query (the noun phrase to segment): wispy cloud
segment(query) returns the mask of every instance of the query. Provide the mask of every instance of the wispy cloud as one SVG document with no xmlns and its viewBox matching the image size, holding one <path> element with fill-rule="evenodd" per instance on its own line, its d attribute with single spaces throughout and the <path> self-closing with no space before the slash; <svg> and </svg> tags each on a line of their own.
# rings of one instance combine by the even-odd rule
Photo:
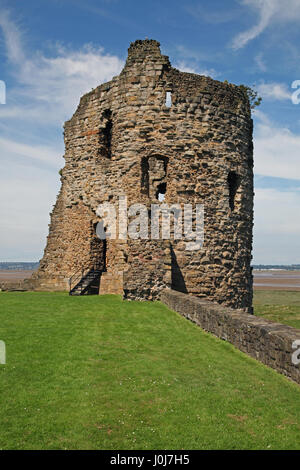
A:
<svg viewBox="0 0 300 470">
<path fill-rule="evenodd" d="M 64 120 L 70 118 L 75 109 L 81 95 L 118 74 L 123 66 L 123 61 L 116 56 L 106 54 L 101 46 L 97 48 L 88 44 L 76 51 L 70 50 L 60 45 L 55 46 L 51 56 L 47 56 L 41 52 L 30 54 L 25 52 L 22 47 L 21 33 L 6 11 L 1 16 L 0 26 L 3 32 L 6 48 L 7 59 L 10 65 L 10 71 L 16 84 L 13 89 L 8 91 L 7 106 L 0 109 L 0 116 L 14 119 L 27 117 L 27 121 L 31 119 L 61 125 Z"/>
<path fill-rule="evenodd" d="M 300 262 L 299 254 L 300 252 L 300 218 L 298 217 L 300 204 L 300 193 L 298 190 L 282 191 L 272 188 L 255 188 L 254 222 L 254 263 L 288 264 Z"/>
<path fill-rule="evenodd" d="M 298 234 L 300 237 L 300 217 L 294 216 L 299 212 L 300 202 L 300 195 L 299 191 L 282 191 L 272 188 L 256 188 L 255 193 L 256 222 L 263 232 L 282 234 Z M 280 221 L 278 217 L 280 213 Z"/>
<path fill-rule="evenodd" d="M 202 53 L 196 50 L 190 49 L 183 45 L 177 45 L 175 54 L 178 58 L 172 65 L 176 68 L 183 72 L 194 73 L 201 75 L 204 75 L 216 78 L 219 74 L 214 68 L 205 66 L 204 64 L 211 61 L 211 56 Z"/>
<path fill-rule="evenodd" d="M 7 89 L 7 104 L 0 107 L 1 129 L 0 145 L 1 149 L 0 180 L 1 193 L 0 210 L 1 227 L 0 240 L 0 259 L 34 260 L 41 256 L 49 221 L 49 212 L 57 194 L 59 183 L 59 176 L 57 170 L 63 166 L 63 150 L 61 134 L 63 121 L 70 118 L 75 110 L 81 95 L 118 74 L 123 66 L 123 61 L 119 58 L 106 53 L 103 48 L 87 44 L 75 51 L 58 44 L 54 45 L 49 55 L 41 51 L 30 52 L 26 46 L 26 39 L 21 28 L 12 20 L 12 16 L 7 10 L 0 12 L 0 35 L 4 41 L 7 60 L 7 70 L 11 78 L 10 85 Z"/>
<path fill-rule="evenodd" d="M 256 176 L 256 180 L 254 212 L 254 263 L 288 264 L 300 262 L 298 254 L 300 250 L 300 218 L 298 217 L 300 204 L 300 193 L 299 189 L 300 173 L 299 157 L 300 153 L 300 136 L 286 128 L 280 127 L 259 110 L 255 110 L 255 122 L 254 161 L 255 165 L 254 170 L 256 174 L 266 176 L 267 178 Z"/>
<path fill-rule="evenodd" d="M 262 83 L 256 86 L 256 88 L 258 92 L 262 97 L 264 99 L 275 101 L 280 101 L 291 100 L 292 93 L 291 92 L 288 88 L 286 84 L 272 82 L 274 83 Z"/>
<path fill-rule="evenodd" d="M 19 162 L 3 160 L 1 158 L 0 169 L 0 184 L 2 197 L 0 199 L 0 215 L 1 219 L 0 242 L 0 260 L 23 261 L 32 261 L 37 260 L 41 257 L 45 244 L 49 220 L 49 213 L 52 204 L 54 204 L 59 185 L 59 181 L 57 172 L 50 172 L 27 164 L 21 165 Z"/>
<path fill-rule="evenodd" d="M 258 17 L 257 23 L 247 30 L 237 35 L 232 42 L 232 48 L 236 50 L 242 48 L 252 40 L 261 34 L 269 26 L 274 23 L 298 22 L 300 18 L 300 4 L 299 0 L 240 0 L 240 3 L 257 13 Z"/>
<path fill-rule="evenodd" d="M 223 56 L 222 50 L 213 54 L 205 48 L 205 50 L 191 47 L 187 47 L 186 45 L 182 44 L 177 44 L 174 51 L 175 57 L 178 55 L 179 59 L 196 61 L 199 63 L 210 62 L 208 63 L 214 62 L 218 62 L 218 59 Z"/>
<path fill-rule="evenodd" d="M 0 144 L 3 161 L 4 159 L 9 164 L 8 155 L 10 159 L 24 159 L 29 164 L 35 160 L 40 163 L 44 163 L 48 166 L 55 168 L 60 165 L 62 165 L 61 156 L 57 148 L 52 148 L 48 146 L 30 145 L 19 142 L 5 138 L 0 137 Z"/>
<path fill-rule="evenodd" d="M 119 25 L 132 28 L 136 28 L 136 23 L 131 19 L 125 18 L 124 16 L 120 15 L 117 9 L 112 11 L 109 9 L 101 7 L 100 1 L 91 3 L 87 1 L 77 0 L 64 0 L 64 2 L 68 2 L 72 6 L 81 9 L 81 10 L 104 18 L 112 23 L 115 23 Z M 119 4 L 119 0 L 105 0 L 104 4 L 105 3 L 111 6 Z"/>
<path fill-rule="evenodd" d="M 261 175 L 292 179 L 300 179 L 300 167 L 299 163 L 300 147 L 300 135 L 294 133 L 287 128 L 283 128 L 278 126 L 268 119 L 268 117 L 260 111 L 255 111 L 256 118 L 254 150 L 255 173 Z"/>
<path fill-rule="evenodd" d="M 263 58 L 263 54 L 261 53 L 259 53 L 254 59 L 260 71 L 265 72 L 267 71 L 267 67 L 265 63 Z"/>
<path fill-rule="evenodd" d="M 5 42 L 6 47 L 7 55 L 12 63 L 19 63 L 25 60 L 23 50 L 21 45 L 24 39 L 20 30 L 16 24 L 11 20 L 10 14 L 8 10 L 0 10 L 0 27 L 2 31 Z"/>
<path fill-rule="evenodd" d="M 192 15 L 192 16 L 198 20 L 207 22 L 208 23 L 216 25 L 224 23 L 231 21 L 236 18 L 239 13 L 237 9 L 233 9 L 229 10 L 227 8 L 222 10 L 214 8 L 211 10 L 208 8 L 198 4 L 193 6 L 189 5 L 185 7 L 186 11 Z"/>
<path fill-rule="evenodd" d="M 191 73 L 208 76 L 212 77 L 216 77 L 218 75 L 215 69 L 210 68 L 212 69 L 201 68 L 201 66 L 196 65 L 187 61 L 182 60 L 174 63 L 174 67 L 183 72 Z"/>
</svg>

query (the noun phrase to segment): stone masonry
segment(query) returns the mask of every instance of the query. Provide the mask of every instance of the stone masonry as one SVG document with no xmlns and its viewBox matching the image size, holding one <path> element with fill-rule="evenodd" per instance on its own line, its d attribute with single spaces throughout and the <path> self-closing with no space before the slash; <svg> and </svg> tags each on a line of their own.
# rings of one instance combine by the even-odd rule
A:
<svg viewBox="0 0 300 470">
<path fill-rule="evenodd" d="M 164 289 L 161 294 L 161 299 L 163 303 L 183 316 L 195 323 L 202 328 L 218 337 L 231 343 L 238 349 L 296 382 L 300 385 L 300 368 L 298 363 L 299 349 L 298 343 L 300 336 L 300 330 L 289 326 L 273 322 L 253 315 L 249 315 L 241 310 L 229 308 L 223 305 L 219 305 L 209 301 L 168 289 Z M 294 354 L 296 356 L 293 361 Z"/>
<path fill-rule="evenodd" d="M 169 288 L 248 311 L 252 304 L 252 282 L 251 263 L 253 211 L 253 156 L 251 111 L 248 98 L 240 87 L 194 74 L 181 72 L 171 67 L 168 57 L 161 54 L 159 42 L 152 40 L 138 40 L 130 45 L 126 64 L 120 75 L 83 96 L 73 117 L 64 124 L 65 165 L 61 173 L 61 189 L 52 213 L 47 244 L 39 269 L 32 279 L 36 289 L 67 290 L 69 277 L 83 267 L 96 263 L 104 269 L 100 282 L 100 293 L 118 293 L 129 299 L 157 299 L 164 288 Z M 102 241 L 97 237 L 96 226 L 100 219 L 96 212 L 100 203 L 108 202 L 118 207 L 119 197 L 126 195 L 128 206 L 140 202 L 150 210 L 152 202 L 158 204 L 158 193 L 164 194 L 164 204 L 204 204 L 205 215 L 204 222 L 205 237 L 203 247 L 193 251 L 186 250 L 186 240 L 119 239 Z M 166 93 L 171 93 L 171 106 L 166 105 Z"/>
</svg>

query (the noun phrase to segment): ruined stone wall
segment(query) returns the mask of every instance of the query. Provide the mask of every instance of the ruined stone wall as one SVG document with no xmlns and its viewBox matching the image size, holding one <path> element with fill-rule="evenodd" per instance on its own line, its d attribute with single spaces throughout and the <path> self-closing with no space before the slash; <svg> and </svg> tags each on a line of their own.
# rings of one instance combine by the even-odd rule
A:
<svg viewBox="0 0 300 470">
<path fill-rule="evenodd" d="M 216 336 L 229 342 L 242 351 L 257 360 L 274 369 L 300 384 L 300 370 L 299 365 L 294 364 L 291 357 L 296 350 L 292 344 L 300 338 L 300 330 L 251 315 L 246 314 L 241 310 L 234 310 L 203 299 L 201 299 L 178 292 L 167 289 L 161 292 L 161 301 L 170 308 L 198 325 L 205 330 L 212 333 Z"/>
<path fill-rule="evenodd" d="M 253 170 L 252 123 L 248 99 L 239 87 L 193 74 L 184 73 L 172 68 L 168 58 L 160 53 L 159 43 L 151 40 L 133 42 L 129 49 L 127 62 L 121 74 L 82 97 L 77 110 L 70 121 L 65 123 L 65 166 L 62 172 L 62 189 L 53 212 L 47 246 L 36 280 L 45 286 L 65 288 L 67 278 L 83 265 L 98 257 L 105 257 L 106 270 L 113 280 L 117 274 L 122 278 L 124 295 L 127 299 L 157 298 L 162 288 L 168 286 L 244 309 L 250 308 L 252 300 L 252 277 L 250 267 L 252 239 Z M 157 203 L 157 192 L 165 191 L 165 203 L 203 203 L 205 207 L 205 243 L 201 250 L 187 252 L 184 240 L 107 240 L 106 253 L 100 244 L 98 255 L 91 247 L 95 234 L 95 225 L 99 219 L 95 211 L 100 203 L 109 202 L 117 206 L 120 195 L 126 195 L 128 206 L 134 203 L 143 203 L 150 209 L 151 203 Z M 166 107 L 166 92 L 172 93 L 172 107 Z"/>
<path fill-rule="evenodd" d="M 97 262 L 103 264 L 101 247 L 103 242 L 99 240 L 94 231 L 93 222 L 93 215 L 87 206 L 80 201 L 68 207 L 65 202 L 65 195 L 63 189 L 59 195 L 52 214 L 48 238 L 44 256 L 40 263 L 38 271 L 32 275 L 32 280 L 36 280 L 37 290 L 65 290 L 69 288 L 69 277 L 83 266 Z"/>
<path fill-rule="evenodd" d="M 170 120 L 176 133 L 173 140 L 181 147 L 180 151 L 173 148 L 173 161 L 169 160 L 169 170 L 166 201 L 183 201 L 193 203 L 203 203 L 205 211 L 205 239 L 203 249 L 195 252 L 186 251 L 184 242 L 173 243 L 173 256 L 180 273 L 179 289 L 236 307 L 248 308 L 252 301 L 252 275 L 250 266 L 252 244 L 253 176 L 252 122 L 250 117 L 248 103 L 242 98 L 239 88 L 214 81 L 205 77 L 192 76 L 172 70 L 171 72 L 173 105 L 170 109 Z M 172 288 L 177 289 L 176 278 Z"/>
</svg>

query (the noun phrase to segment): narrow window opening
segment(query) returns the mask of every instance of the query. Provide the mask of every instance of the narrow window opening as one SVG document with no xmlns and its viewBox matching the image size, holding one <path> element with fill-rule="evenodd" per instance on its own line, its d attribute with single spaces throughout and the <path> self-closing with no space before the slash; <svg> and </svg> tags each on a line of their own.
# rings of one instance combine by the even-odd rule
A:
<svg viewBox="0 0 300 470">
<path fill-rule="evenodd" d="M 160 202 L 164 201 L 166 192 L 166 183 L 161 183 L 157 188 L 156 195 L 156 199 Z"/>
<path fill-rule="evenodd" d="M 112 132 L 112 126 L 113 128 L 112 115 L 111 110 L 106 110 L 104 113 L 104 117 L 107 121 L 104 130 L 103 129 L 104 139 L 105 153 L 108 158 L 111 158 L 111 152 Z"/>
<path fill-rule="evenodd" d="M 141 163 L 141 192 L 144 194 L 149 195 L 149 167 L 148 158 L 144 157 L 143 156 Z"/>
<path fill-rule="evenodd" d="M 167 91 L 169 92 L 166 92 L 166 95 L 165 106 L 169 108 L 172 106 L 172 96 L 171 92 Z"/>
<path fill-rule="evenodd" d="M 235 207 L 235 197 L 237 192 L 238 186 L 239 188 L 240 179 L 237 173 L 233 172 L 229 172 L 228 177 L 229 197 L 229 206 L 232 211 L 234 211 Z"/>
<path fill-rule="evenodd" d="M 158 193 L 160 198 L 161 202 L 164 198 L 164 195 L 166 191 L 166 183 L 162 183 L 165 181 L 167 173 L 168 158 L 163 156 L 155 155 L 156 156 L 143 157 L 141 161 L 141 193 L 146 195 L 152 199 L 158 199 Z"/>
</svg>

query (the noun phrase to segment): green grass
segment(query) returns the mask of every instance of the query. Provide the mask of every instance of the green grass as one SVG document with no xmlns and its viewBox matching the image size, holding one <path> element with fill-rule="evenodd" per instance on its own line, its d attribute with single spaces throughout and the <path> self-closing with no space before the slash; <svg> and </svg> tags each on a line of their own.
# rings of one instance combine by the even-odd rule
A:
<svg viewBox="0 0 300 470">
<path fill-rule="evenodd" d="M 7 343 L 7 365 L 0 365 L 0 449 L 300 449 L 300 387 L 279 374 L 241 353 L 228 343 L 214 337 L 159 303 L 122 302 L 118 296 L 71 297 L 62 293 L 0 293 L 0 338 Z"/>
<path fill-rule="evenodd" d="M 296 328 L 300 329 L 300 291 L 272 291 L 256 290 L 254 293 L 254 299 L 253 303 L 255 315 L 260 316 L 275 322 L 289 325 Z"/>
</svg>

